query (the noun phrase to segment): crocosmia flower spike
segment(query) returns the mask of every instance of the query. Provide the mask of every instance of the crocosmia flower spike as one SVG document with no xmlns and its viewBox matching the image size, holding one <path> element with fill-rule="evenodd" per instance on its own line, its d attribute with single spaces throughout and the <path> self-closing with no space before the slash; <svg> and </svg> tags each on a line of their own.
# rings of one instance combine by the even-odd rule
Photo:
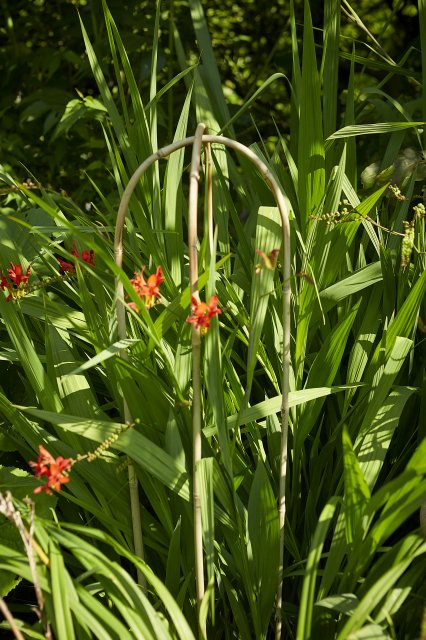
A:
<svg viewBox="0 0 426 640">
<path fill-rule="evenodd" d="M 210 325 L 211 318 L 218 314 L 222 313 L 221 309 L 218 306 L 218 296 L 212 295 L 208 303 L 204 302 L 199 302 L 194 296 L 191 298 L 192 306 L 192 315 L 185 320 L 193 325 L 200 330 L 201 335 L 204 335 L 207 331 Z"/>
<path fill-rule="evenodd" d="M 58 257 L 57 256 L 58 263 L 59 261 L 60 269 L 61 273 L 67 273 L 65 272 L 71 273 L 75 273 L 75 265 L 64 260 Z"/>
<path fill-rule="evenodd" d="M 150 309 L 161 296 L 159 289 L 160 285 L 164 282 L 164 278 L 162 274 L 162 267 L 158 266 L 155 274 L 150 275 L 146 281 L 143 276 L 145 268 L 143 266 L 140 272 L 135 272 L 135 277 L 130 280 L 133 286 L 135 291 L 140 298 L 145 298 L 145 308 Z M 129 307 L 135 310 L 136 307 L 135 303 L 130 302 Z"/>
<path fill-rule="evenodd" d="M 29 265 L 24 275 L 23 269 L 20 264 L 14 264 L 10 261 L 11 268 L 7 270 L 9 277 L 10 281 L 14 284 L 16 288 L 19 288 L 21 284 L 25 287 L 27 283 L 29 278 L 31 267 Z"/>
<path fill-rule="evenodd" d="M 28 266 L 25 273 L 19 263 L 15 264 L 10 262 L 11 267 L 7 269 L 7 273 L 5 276 L 0 269 L 0 286 L 2 291 L 7 290 L 9 294 L 6 299 L 8 301 L 15 297 L 18 297 L 26 292 L 31 269 L 31 265 Z"/>
<path fill-rule="evenodd" d="M 68 483 L 70 480 L 68 473 L 73 463 L 73 459 L 67 459 L 60 456 L 55 458 L 41 445 L 39 445 L 39 454 L 37 462 L 30 461 L 29 465 L 33 468 L 36 479 L 44 476 L 48 479 L 45 484 L 38 487 L 34 490 L 35 494 L 45 491 L 49 495 L 52 493 L 51 489 L 59 491 L 62 484 Z"/>
<path fill-rule="evenodd" d="M 74 240 L 72 243 L 72 249 L 71 253 L 77 260 L 81 260 L 91 266 L 95 267 L 94 257 L 94 253 L 93 249 L 87 250 L 83 250 L 80 255 L 77 249 Z M 57 259 L 59 263 L 61 273 L 69 272 L 70 273 L 76 273 L 75 264 L 66 261 L 58 257 Z"/>
</svg>

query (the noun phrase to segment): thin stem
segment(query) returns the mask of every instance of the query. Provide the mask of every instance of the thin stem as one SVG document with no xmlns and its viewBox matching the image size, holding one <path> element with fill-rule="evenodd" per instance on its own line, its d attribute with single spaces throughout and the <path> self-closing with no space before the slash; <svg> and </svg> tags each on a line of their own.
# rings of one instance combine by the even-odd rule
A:
<svg viewBox="0 0 426 640">
<path fill-rule="evenodd" d="M 203 550 L 201 505 L 199 475 L 199 465 L 202 455 L 201 424 L 201 344 L 199 328 L 192 324 L 192 357 L 193 394 L 192 405 L 193 435 L 193 503 L 194 525 L 195 566 L 196 580 L 197 607 L 199 631 L 200 637 L 206 638 L 206 625 L 201 623 L 200 615 L 202 603 L 205 591 L 204 580 L 204 565 Z M 198 235 L 197 228 L 199 172 L 203 133 L 205 129 L 205 124 L 199 124 L 196 131 L 192 153 L 189 189 L 189 211 L 188 234 L 189 258 L 189 272 L 191 296 L 198 298 L 198 256 L 197 247 Z"/>
<path fill-rule="evenodd" d="M 133 536 L 134 552 L 141 560 L 145 561 L 141 517 L 139 495 L 138 480 L 133 462 L 130 460 L 128 467 L 128 477 Z M 123 399 L 124 419 L 127 424 L 133 424 L 133 420 L 126 400 L 124 396 L 124 388 L 123 391 Z M 138 583 L 145 593 L 147 589 L 146 579 L 143 573 L 137 567 L 137 575 Z M 128 352 L 123 348 L 120 352 L 120 357 L 124 360 L 128 361 Z"/>
<path fill-rule="evenodd" d="M 282 322 L 283 326 L 282 375 L 281 439 L 279 497 L 278 501 L 280 530 L 280 551 L 277 583 L 275 616 L 276 618 L 275 635 L 276 640 L 281 639 L 282 621 L 282 599 L 283 577 L 284 535 L 286 508 L 285 496 L 286 490 L 287 464 L 288 419 L 289 413 L 288 403 L 290 360 L 290 300 L 291 292 L 290 245 L 290 231 L 288 214 L 284 198 L 280 188 L 265 164 L 248 148 L 240 143 L 226 137 L 210 135 L 202 135 L 202 143 L 219 144 L 230 148 L 242 154 L 254 164 L 271 189 L 277 203 L 281 219 L 283 238 L 283 301 Z M 130 200 L 134 190 L 144 172 L 155 162 L 184 147 L 194 144 L 196 136 L 192 136 L 162 148 L 145 160 L 136 170 L 132 176 L 123 194 L 118 212 L 115 235 L 115 251 L 116 263 L 120 268 L 122 264 L 123 245 L 122 240 L 124 223 Z M 126 338 L 125 311 L 123 301 L 124 294 L 122 283 L 118 279 L 117 284 L 117 310 L 118 336 L 120 340 Z M 191 287 L 194 281 L 191 277 Z M 196 392 L 194 384 L 194 397 Z"/>
<path fill-rule="evenodd" d="M 49 560 L 44 552 L 34 539 L 34 503 L 30 500 L 26 501 L 30 508 L 30 527 L 29 531 L 25 528 L 20 511 L 15 508 L 11 494 L 8 490 L 4 495 L 0 491 L 0 512 L 14 524 L 18 531 L 21 537 L 28 560 L 33 582 L 34 589 L 38 605 L 35 610 L 43 624 L 46 640 L 51 640 L 52 636 L 51 629 L 45 613 L 45 603 L 38 576 L 36 563 L 33 551 L 35 550 L 44 563 L 49 567 Z"/>
<path fill-rule="evenodd" d="M 25 529 L 19 513 L 20 526 L 18 526 L 25 548 L 27 555 L 34 586 L 34 588 L 39 608 L 40 616 L 44 623 L 46 636 L 50 640 L 52 636 L 50 627 L 45 614 L 45 605 L 43 593 L 40 585 L 34 553 L 32 541 L 34 540 L 35 512 L 34 502 L 29 502 L 30 512 L 30 524 L 27 538 Z"/>
<path fill-rule="evenodd" d="M 17 640 L 26 640 L 22 634 L 17 626 L 15 621 L 5 601 L 0 596 L 0 610 L 6 620 L 9 624 L 11 630 Z"/>
<path fill-rule="evenodd" d="M 134 464 L 130 461 L 128 468 L 128 477 L 130 498 L 132 519 L 132 524 L 134 548 L 135 555 L 144 561 L 145 559 L 143 539 L 140 506 L 138 484 L 137 476 Z M 137 568 L 138 583 L 145 593 L 147 590 L 146 578 L 143 573 Z"/>
</svg>

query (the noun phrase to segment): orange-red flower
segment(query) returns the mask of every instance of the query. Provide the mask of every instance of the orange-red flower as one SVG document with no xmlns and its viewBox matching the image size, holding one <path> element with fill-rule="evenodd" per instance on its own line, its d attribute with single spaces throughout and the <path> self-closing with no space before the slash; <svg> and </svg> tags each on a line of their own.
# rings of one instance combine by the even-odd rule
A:
<svg viewBox="0 0 426 640">
<path fill-rule="evenodd" d="M 47 482 L 34 490 L 35 494 L 45 491 L 49 496 L 52 492 L 51 489 L 59 491 L 62 484 L 68 483 L 70 480 L 68 473 L 73 463 L 73 459 L 67 459 L 60 456 L 55 458 L 41 445 L 39 445 L 39 454 L 37 462 L 30 461 L 29 464 L 34 470 L 35 477 L 40 479 L 43 475 L 47 478 Z"/>
<path fill-rule="evenodd" d="M 13 264 L 13 262 L 10 262 L 11 268 L 7 270 L 10 280 L 14 285 L 17 289 L 22 283 L 24 287 L 28 281 L 31 268 L 31 265 L 29 265 L 24 275 L 24 273 L 20 264 Z"/>
<path fill-rule="evenodd" d="M 135 272 L 135 277 L 130 280 L 138 296 L 141 298 L 145 297 L 145 308 L 150 309 L 161 296 L 159 289 L 160 285 L 164 282 L 164 278 L 162 274 L 162 270 L 161 266 L 158 266 L 155 274 L 150 275 L 146 282 L 143 275 L 145 267 L 142 267 L 140 272 Z M 135 303 L 130 302 L 129 305 L 132 309 L 136 309 Z"/>
<path fill-rule="evenodd" d="M 218 314 L 222 313 L 221 309 L 218 306 L 218 296 L 212 295 L 208 303 L 204 302 L 198 302 L 194 295 L 191 299 L 192 305 L 192 315 L 186 319 L 187 322 L 195 325 L 195 327 L 200 329 L 201 335 L 204 335 L 207 331 L 210 325 L 211 318 Z"/>
<path fill-rule="evenodd" d="M 7 273 L 5 276 L 0 269 L 0 286 L 2 291 L 7 290 L 11 293 L 6 298 L 7 302 L 14 297 L 13 290 L 23 289 L 27 286 L 31 268 L 30 264 L 25 273 L 19 263 L 15 264 L 10 261 L 11 268 L 7 269 Z"/>
</svg>

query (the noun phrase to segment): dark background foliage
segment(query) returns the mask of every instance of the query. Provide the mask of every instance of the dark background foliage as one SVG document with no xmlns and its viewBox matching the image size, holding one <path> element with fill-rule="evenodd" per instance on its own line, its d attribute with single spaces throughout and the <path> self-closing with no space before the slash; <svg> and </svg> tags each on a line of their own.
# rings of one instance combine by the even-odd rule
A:
<svg viewBox="0 0 426 640">
<path fill-rule="evenodd" d="M 46 186 L 64 190 L 79 199 L 90 198 L 90 185 L 85 177 L 87 173 L 103 185 L 108 179 L 108 160 L 99 123 L 90 118 L 80 118 L 73 127 L 57 135 L 56 128 L 69 101 L 98 94 L 85 53 L 78 16 L 82 18 L 107 77 L 113 78 L 102 10 L 101 0 L 2 0 L 0 28 L 0 165 L 22 180 L 32 175 Z M 232 113 L 273 73 L 280 71 L 291 77 L 291 42 L 288 0 L 261 1 L 241 0 L 229 5 L 218 0 L 207 0 L 204 6 L 225 95 Z M 368 0 L 357 0 L 350 4 L 366 27 L 396 62 L 408 51 L 408 64 L 416 75 L 419 71 L 417 8 L 408 0 L 372 3 Z M 154 26 L 155 4 L 152 0 L 126 2 L 110 0 L 109 6 L 125 43 L 145 104 L 149 99 L 150 52 Z M 182 0 L 162 2 L 160 53 L 158 63 L 159 87 L 181 71 L 175 51 L 173 28 L 177 30 L 184 47 L 188 63 L 196 63 L 200 56 L 191 21 L 189 3 Z M 277 127 L 285 134 L 290 110 L 288 84 L 275 81 L 238 123 L 238 134 L 246 143 L 258 138 L 256 129 L 273 144 Z M 183 90 L 177 84 L 171 95 L 159 105 L 159 144 L 169 142 L 183 101 Z M 343 2 L 346 18 L 342 26 L 342 49 L 350 54 L 354 43 L 357 55 L 372 55 L 363 42 L 372 42 Z M 419 84 L 413 79 L 395 75 L 392 81 L 392 95 L 401 96 L 402 103 L 419 95 Z M 358 89 L 380 81 L 385 73 L 378 71 L 375 77 L 358 65 L 357 70 Z M 323 2 L 310 2 L 314 25 L 323 23 Z M 347 85 L 349 62 L 342 59 L 342 88 Z M 300 24 L 303 18 L 303 2 L 296 1 L 296 14 Z M 110 85 L 113 95 L 118 91 L 112 79 Z M 317 42 L 321 45 L 322 31 L 317 30 Z"/>
</svg>

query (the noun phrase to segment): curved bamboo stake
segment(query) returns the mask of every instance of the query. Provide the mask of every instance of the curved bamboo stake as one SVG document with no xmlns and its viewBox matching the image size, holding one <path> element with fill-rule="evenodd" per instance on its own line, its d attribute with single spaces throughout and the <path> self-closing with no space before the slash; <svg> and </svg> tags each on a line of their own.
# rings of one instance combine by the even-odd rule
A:
<svg viewBox="0 0 426 640">
<path fill-rule="evenodd" d="M 193 391 L 192 408 L 193 438 L 193 505 L 196 587 L 199 633 L 201 638 L 206 638 L 206 623 L 201 624 L 200 616 L 201 606 L 205 592 L 204 579 L 202 523 L 199 472 L 199 466 L 202 456 L 201 417 L 201 343 L 200 330 L 194 325 L 191 326 Z M 198 285 L 198 256 L 197 247 L 198 233 L 197 229 L 199 172 L 203 133 L 206 125 L 200 123 L 197 128 L 192 149 L 192 154 L 189 189 L 188 241 L 189 255 L 189 273 L 191 297 L 195 297 L 199 302 Z"/>
<path fill-rule="evenodd" d="M 213 172 L 212 161 L 211 146 L 210 142 L 205 144 L 206 160 L 207 188 L 207 202 L 208 240 L 209 244 L 210 256 L 211 257 L 213 253 L 214 243 L 213 216 Z"/>
<path fill-rule="evenodd" d="M 288 405 L 290 358 L 290 303 L 291 299 L 290 238 L 289 219 L 284 197 L 275 179 L 267 167 L 251 150 L 241 143 L 225 137 L 212 135 L 202 135 L 202 144 L 220 144 L 230 148 L 242 154 L 254 164 L 274 195 L 280 213 L 283 236 L 283 309 L 282 313 L 283 335 L 282 364 L 283 371 L 282 384 L 281 427 L 280 478 L 279 497 L 280 550 L 276 602 L 276 617 L 275 636 L 277 640 L 281 637 L 282 621 L 282 596 L 284 541 L 285 511 L 286 507 L 285 496 L 287 469 L 287 450 L 289 409 Z M 191 136 L 162 148 L 145 160 L 136 170 L 132 176 L 122 196 L 117 217 L 114 246 L 116 263 L 121 269 L 123 250 L 123 228 L 130 200 L 134 190 L 144 172 L 155 162 L 182 148 L 193 144 L 196 136 Z M 117 279 L 117 313 L 118 335 L 119 340 L 126 338 L 124 294 L 122 282 Z"/>
<path fill-rule="evenodd" d="M 145 559 L 141 520 L 138 481 L 134 465 L 131 460 L 128 469 L 128 477 L 130 500 L 132 524 L 134 551 L 137 556 L 144 561 Z M 116 309 L 118 328 L 118 335 L 120 340 L 123 339 L 119 336 L 126 336 L 125 319 L 124 293 L 121 281 L 116 277 L 117 304 Z M 123 403 L 124 419 L 127 424 L 133 424 L 133 419 L 129 409 L 123 388 Z M 118 267 L 122 268 L 122 257 L 123 251 L 121 234 L 121 243 L 118 242 L 119 250 L 115 243 L 115 261 Z M 138 583 L 146 593 L 147 588 L 146 579 L 143 573 L 137 568 L 137 573 Z M 124 360 L 128 360 L 128 354 L 126 349 L 120 349 L 120 357 Z"/>
</svg>

